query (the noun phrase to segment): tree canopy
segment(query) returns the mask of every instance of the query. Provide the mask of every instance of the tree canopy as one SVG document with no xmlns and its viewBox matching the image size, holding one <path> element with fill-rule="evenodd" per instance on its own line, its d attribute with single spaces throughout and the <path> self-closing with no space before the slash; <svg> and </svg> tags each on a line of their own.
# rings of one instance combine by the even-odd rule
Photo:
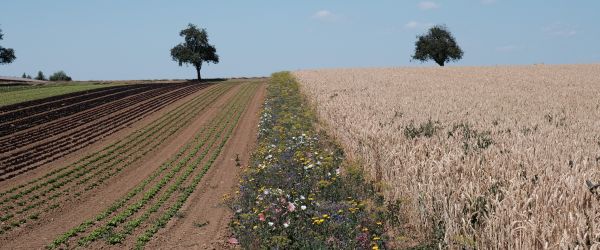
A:
<svg viewBox="0 0 600 250">
<path fill-rule="evenodd" d="M 45 76 L 42 71 L 38 71 L 38 73 L 36 77 L 33 79 L 38 80 L 46 81 L 47 80 Z"/>
<path fill-rule="evenodd" d="M 13 62 L 16 58 L 14 51 L 14 49 L 10 48 L 3 48 L 1 45 L 0 47 L 0 64 L 8 64 Z M 3 40 L 3 34 L 1 28 L 0 31 L 0 40 Z"/>
<path fill-rule="evenodd" d="M 53 73 L 49 78 L 50 81 L 71 81 L 72 79 L 71 77 L 67 75 L 64 71 L 60 70 L 60 71 Z"/>
<path fill-rule="evenodd" d="M 463 52 L 452 35 L 445 26 L 437 25 L 433 27 L 425 34 L 418 36 L 415 45 L 415 53 L 412 57 L 412 59 L 424 62 L 430 60 L 435 61 L 438 65 L 443 66 L 448 62 L 452 61 L 456 61 L 462 58 Z"/>
<path fill-rule="evenodd" d="M 195 67 L 197 74 L 197 79 L 201 81 L 201 74 L 200 72 L 203 62 L 217 64 L 219 61 L 219 57 L 216 53 L 216 49 L 213 45 L 209 44 L 208 37 L 206 30 L 202 28 L 200 29 L 193 24 L 189 24 L 186 29 L 181 30 L 180 36 L 184 38 L 184 42 L 177 45 L 171 49 L 171 55 L 173 60 L 177 62 L 181 66 L 184 64 L 190 64 Z"/>
</svg>

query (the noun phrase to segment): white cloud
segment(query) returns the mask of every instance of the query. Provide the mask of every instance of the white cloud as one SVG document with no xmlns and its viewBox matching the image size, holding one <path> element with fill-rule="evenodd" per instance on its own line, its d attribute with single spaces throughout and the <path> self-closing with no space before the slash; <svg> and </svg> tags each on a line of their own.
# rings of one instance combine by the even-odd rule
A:
<svg viewBox="0 0 600 250">
<path fill-rule="evenodd" d="M 310 17 L 313 19 L 321 21 L 338 21 L 340 20 L 340 16 L 331 12 L 332 11 L 326 10 L 320 10 L 316 12 Z"/>
<path fill-rule="evenodd" d="M 408 29 L 416 28 L 419 24 L 419 23 L 415 21 L 412 21 L 408 22 L 405 26 L 405 28 L 410 28 Z"/>
<path fill-rule="evenodd" d="M 497 2 L 497 0 L 481 0 L 481 3 L 487 5 L 493 4 Z"/>
<path fill-rule="evenodd" d="M 410 21 L 404 25 L 404 28 L 409 29 L 424 28 L 428 28 L 434 25 L 432 24 L 434 23 L 420 22 L 416 21 L 412 20 L 414 21 Z"/>
<path fill-rule="evenodd" d="M 418 4 L 418 7 L 423 10 L 427 10 L 439 8 L 439 5 L 437 3 L 429 1 L 423 1 Z"/>
<path fill-rule="evenodd" d="M 576 29 L 572 26 L 564 24 L 560 22 L 555 23 L 545 27 L 542 29 L 545 33 L 553 36 L 562 37 L 571 37 L 577 34 L 577 33 Z"/>
<path fill-rule="evenodd" d="M 313 16 L 313 18 L 320 19 L 332 17 L 333 15 L 330 11 L 326 10 L 318 10 Z"/>
</svg>

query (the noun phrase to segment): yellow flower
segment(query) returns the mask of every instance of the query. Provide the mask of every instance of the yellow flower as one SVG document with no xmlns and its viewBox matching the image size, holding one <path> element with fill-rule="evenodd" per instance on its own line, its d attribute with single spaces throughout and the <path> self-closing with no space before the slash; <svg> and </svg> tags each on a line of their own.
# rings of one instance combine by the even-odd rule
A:
<svg viewBox="0 0 600 250">
<path fill-rule="evenodd" d="M 378 245 L 373 245 L 372 250 L 379 250 L 379 249 Z"/>
<path fill-rule="evenodd" d="M 319 225 L 323 223 L 324 221 L 325 223 L 325 219 L 315 219 L 313 222 L 313 224 Z"/>
<path fill-rule="evenodd" d="M 361 230 L 364 232 L 368 232 L 369 230 L 369 229 L 365 227 Z"/>
<path fill-rule="evenodd" d="M 378 225 L 382 225 L 382 222 L 379 221 L 375 223 Z"/>
<path fill-rule="evenodd" d="M 374 239 L 372 240 L 376 241 L 381 239 L 382 238 L 376 236 L 372 238 Z"/>
<path fill-rule="evenodd" d="M 256 226 L 253 226 L 254 231 L 255 230 L 259 227 L 255 225 Z"/>
</svg>

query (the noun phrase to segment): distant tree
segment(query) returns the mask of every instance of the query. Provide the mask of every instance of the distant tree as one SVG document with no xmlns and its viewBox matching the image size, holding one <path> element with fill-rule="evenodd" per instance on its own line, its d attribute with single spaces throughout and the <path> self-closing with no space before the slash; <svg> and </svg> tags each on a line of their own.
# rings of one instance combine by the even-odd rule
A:
<svg viewBox="0 0 600 250">
<path fill-rule="evenodd" d="M 16 58 L 14 51 L 12 48 L 3 48 L 1 45 L 0 48 L 0 64 L 8 64 L 13 62 Z M 3 34 L 1 28 L 0 31 L 0 40 L 3 40 Z"/>
<path fill-rule="evenodd" d="M 33 79 L 37 80 L 41 80 L 43 81 L 47 80 L 44 75 L 42 71 L 38 71 L 38 72 L 37 76 Z"/>
<path fill-rule="evenodd" d="M 209 44 L 207 33 L 205 29 L 198 29 L 194 24 L 189 24 L 188 27 L 180 32 L 180 36 L 184 38 L 184 42 L 177 45 L 171 49 L 171 55 L 173 60 L 178 62 L 179 66 L 186 64 L 190 64 L 195 67 L 197 74 L 197 79 L 201 81 L 201 70 L 203 62 L 217 64 L 219 61 L 219 57 L 216 53 L 216 49 L 213 45 Z"/>
<path fill-rule="evenodd" d="M 65 72 L 61 70 L 61 71 L 56 72 L 52 74 L 49 78 L 50 81 L 70 81 L 72 80 Z"/>
<path fill-rule="evenodd" d="M 26 77 L 27 79 L 31 79 L 33 78 L 29 75 L 27 75 Z"/>
<path fill-rule="evenodd" d="M 27 78 L 27 77 L 26 73 L 23 73 L 21 77 L 22 78 Z"/>
<path fill-rule="evenodd" d="M 463 52 L 455 40 L 455 39 L 445 26 L 437 25 L 433 27 L 425 34 L 418 36 L 415 45 L 415 53 L 412 57 L 412 59 L 424 62 L 430 60 L 434 60 L 438 65 L 443 66 L 448 62 L 452 61 L 456 61 L 462 58 Z"/>
</svg>

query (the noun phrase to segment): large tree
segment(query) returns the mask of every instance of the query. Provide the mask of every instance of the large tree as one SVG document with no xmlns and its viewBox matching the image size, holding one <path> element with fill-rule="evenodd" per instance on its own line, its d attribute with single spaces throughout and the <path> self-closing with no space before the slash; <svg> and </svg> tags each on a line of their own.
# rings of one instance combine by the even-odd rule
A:
<svg viewBox="0 0 600 250">
<path fill-rule="evenodd" d="M 12 62 L 16 59 L 16 57 L 12 48 L 3 48 L 1 45 L 0 48 L 0 64 L 8 64 Z M 0 31 L 0 40 L 3 40 L 3 34 L 1 28 Z"/>
<path fill-rule="evenodd" d="M 197 74 L 197 79 L 201 81 L 201 70 L 203 62 L 210 63 L 219 63 L 219 57 L 216 53 L 216 48 L 208 42 L 208 36 L 206 30 L 197 28 L 194 24 L 189 24 L 188 27 L 180 32 L 180 36 L 184 37 L 184 42 L 177 45 L 171 49 L 171 55 L 173 60 L 178 62 L 180 67 L 184 64 L 190 64 L 195 67 Z"/>
<path fill-rule="evenodd" d="M 412 57 L 412 59 L 424 62 L 430 60 L 434 60 L 438 65 L 443 66 L 448 62 L 452 61 L 456 61 L 462 58 L 463 52 L 452 35 L 445 26 L 437 25 L 433 27 L 425 34 L 418 36 L 415 45 L 415 53 Z"/>
</svg>

